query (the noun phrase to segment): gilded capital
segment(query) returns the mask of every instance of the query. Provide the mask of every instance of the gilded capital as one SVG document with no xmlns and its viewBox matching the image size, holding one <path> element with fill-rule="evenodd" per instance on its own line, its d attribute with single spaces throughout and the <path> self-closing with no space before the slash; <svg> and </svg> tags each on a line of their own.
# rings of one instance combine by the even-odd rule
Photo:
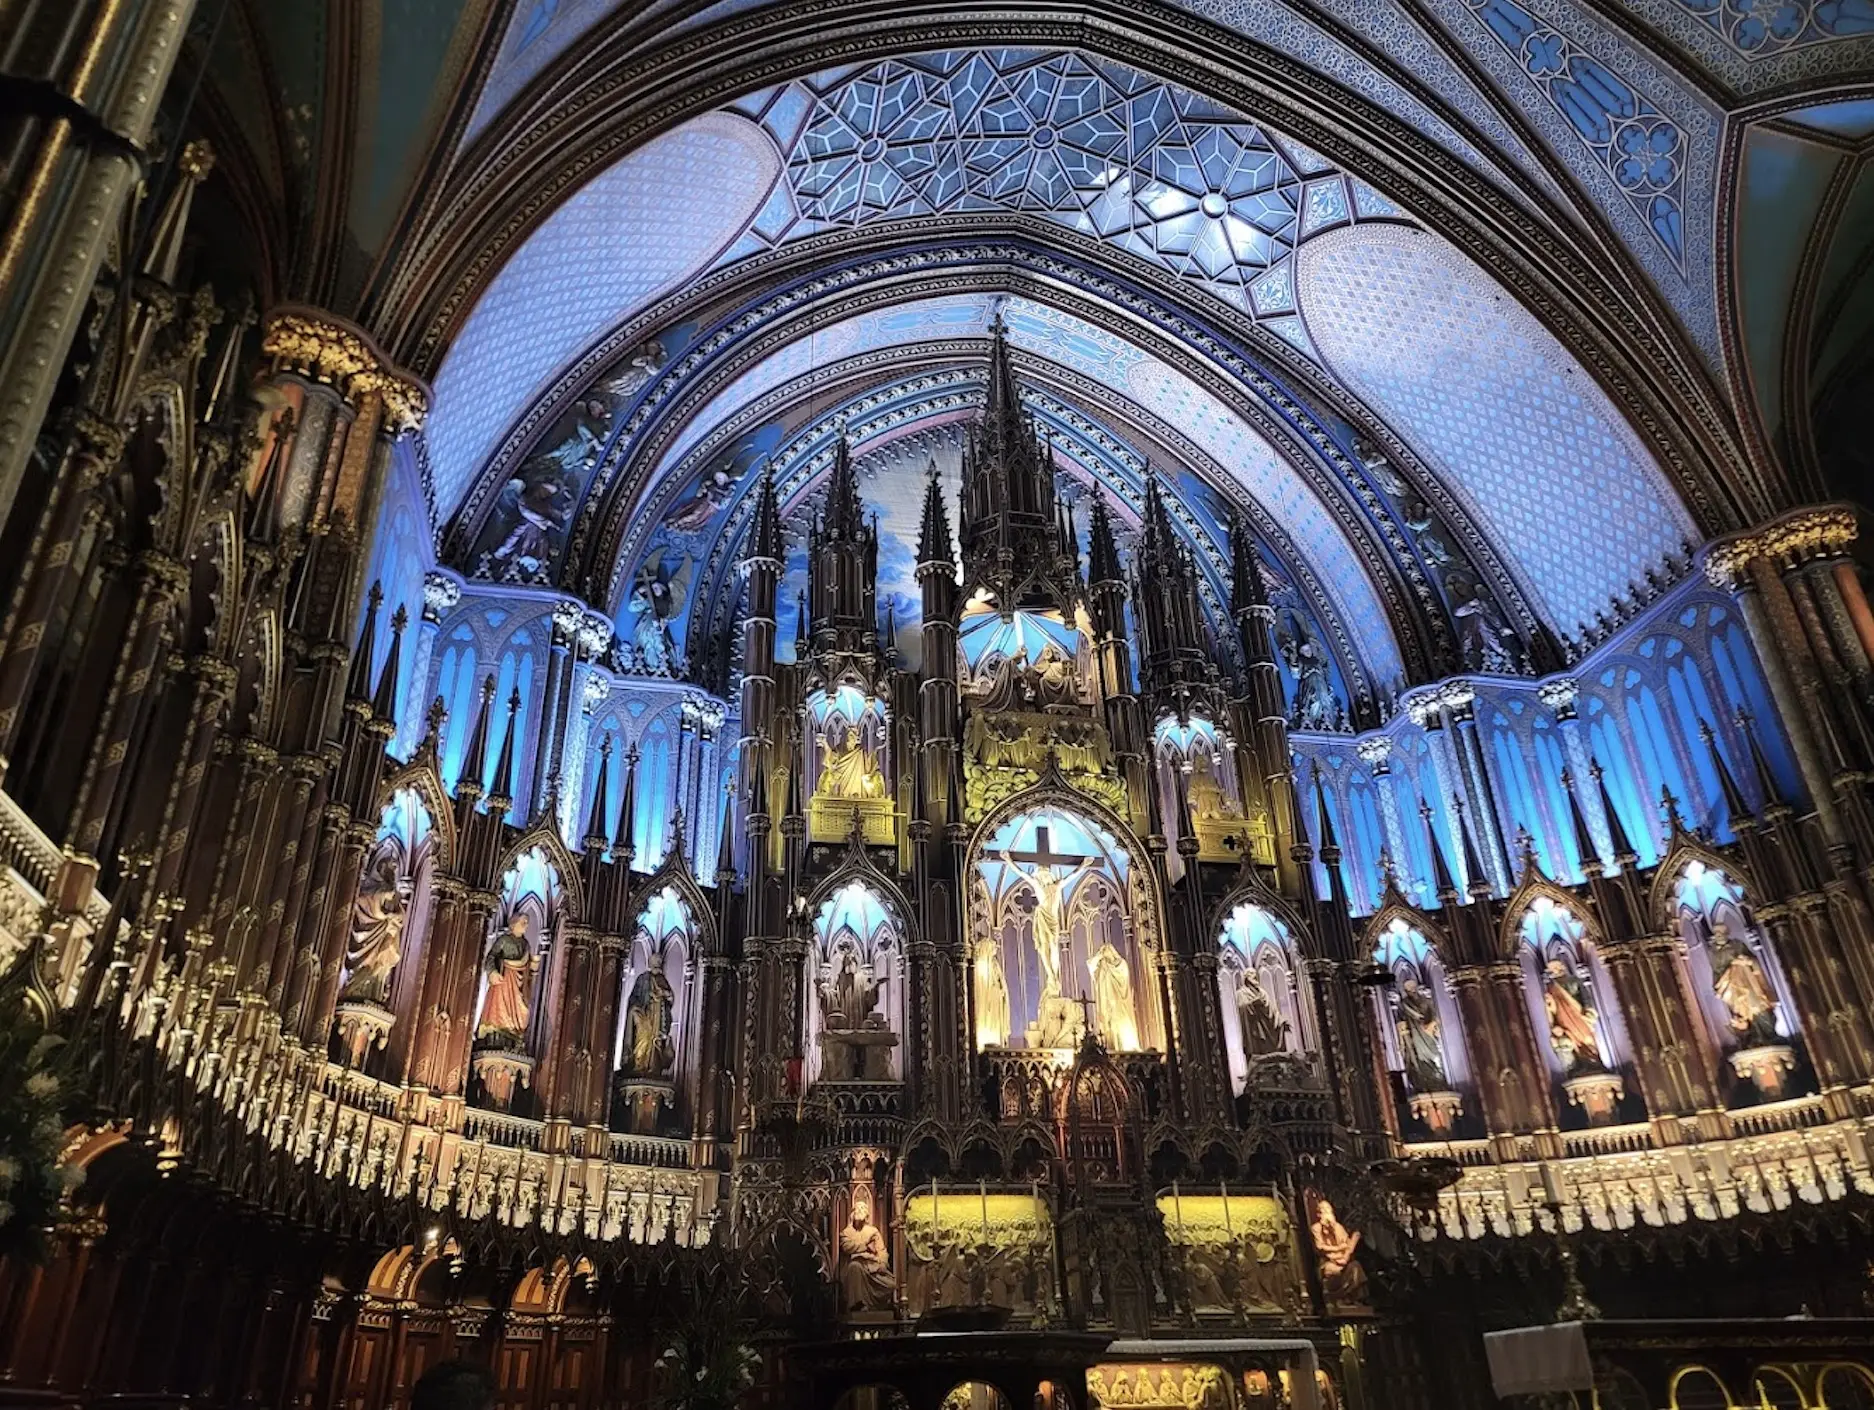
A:
<svg viewBox="0 0 1874 1410">
<path fill-rule="evenodd" d="M 427 414 L 430 394 L 420 382 L 395 368 L 363 333 L 316 311 L 296 308 L 277 310 L 267 321 L 262 340 L 262 350 L 277 371 L 290 371 L 335 388 L 354 405 L 368 395 L 376 395 L 383 406 L 386 429 L 396 434 L 418 428 Z"/>
<path fill-rule="evenodd" d="M 1842 554 L 1859 534 L 1855 512 L 1844 504 L 1801 508 L 1756 529 L 1718 541 L 1707 549 L 1704 565 L 1706 576 L 1714 585 L 1733 591 L 1747 583 L 1749 566 L 1762 557 L 1786 567 L 1814 558 Z"/>
</svg>

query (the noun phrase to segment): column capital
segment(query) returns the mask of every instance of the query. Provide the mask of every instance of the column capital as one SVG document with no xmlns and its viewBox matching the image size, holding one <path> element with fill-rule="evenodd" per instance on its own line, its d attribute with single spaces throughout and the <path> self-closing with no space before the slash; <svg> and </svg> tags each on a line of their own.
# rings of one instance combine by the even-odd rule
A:
<svg viewBox="0 0 1874 1410">
<path fill-rule="evenodd" d="M 1704 551 L 1704 572 L 1712 584 L 1733 592 L 1748 585 L 1748 568 L 1760 558 L 1772 559 L 1779 567 L 1792 567 L 1809 560 L 1843 554 L 1859 533 L 1855 509 L 1840 503 L 1800 507 L 1755 528 L 1714 541 Z"/>
<path fill-rule="evenodd" d="M 300 306 L 284 306 L 273 311 L 264 322 L 261 349 L 276 372 L 291 372 L 332 387 L 354 406 L 366 396 L 375 395 L 382 404 L 386 429 L 396 435 L 419 428 L 427 414 L 432 399 L 428 386 L 395 366 L 364 331 L 326 311 Z"/>
</svg>

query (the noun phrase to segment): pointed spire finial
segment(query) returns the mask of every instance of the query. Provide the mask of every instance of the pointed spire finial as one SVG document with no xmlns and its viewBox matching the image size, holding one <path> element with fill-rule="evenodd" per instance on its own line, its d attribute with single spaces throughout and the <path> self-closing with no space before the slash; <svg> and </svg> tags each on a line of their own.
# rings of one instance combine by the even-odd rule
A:
<svg viewBox="0 0 1874 1410">
<path fill-rule="evenodd" d="M 1624 868 L 1637 859 L 1637 854 L 1612 799 L 1604 778 L 1605 770 L 1598 764 L 1598 759 L 1591 756 L 1589 771 L 1598 791 L 1608 827 L 1614 860 Z"/>
<path fill-rule="evenodd" d="M 585 835 L 581 842 L 586 851 L 597 853 L 607 849 L 610 841 L 606 827 L 605 809 L 609 791 L 609 771 L 613 745 L 612 736 L 608 733 L 602 738 L 599 749 L 599 764 L 595 778 L 593 795 Z"/>
<path fill-rule="evenodd" d="M 372 707 L 374 716 L 386 726 L 394 729 L 395 723 L 397 689 L 400 671 L 400 660 L 403 636 L 408 624 L 408 612 L 401 603 L 392 615 L 391 622 L 392 638 L 373 698 Z"/>
</svg>

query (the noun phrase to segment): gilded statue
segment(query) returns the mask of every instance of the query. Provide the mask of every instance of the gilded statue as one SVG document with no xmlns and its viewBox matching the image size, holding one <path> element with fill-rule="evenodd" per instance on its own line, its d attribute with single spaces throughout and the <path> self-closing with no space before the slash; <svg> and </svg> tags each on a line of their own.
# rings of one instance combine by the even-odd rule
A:
<svg viewBox="0 0 1874 1410">
<path fill-rule="evenodd" d="M 869 1202 L 863 1198 L 854 1198 L 849 1223 L 839 1233 L 840 1265 L 839 1281 L 846 1312 L 887 1310 L 893 1305 L 896 1287 L 883 1234 L 870 1220 Z"/>
<path fill-rule="evenodd" d="M 1784 1041 L 1776 1028 L 1776 998 L 1762 967 L 1749 946 L 1731 934 L 1726 924 L 1719 923 L 1712 928 L 1710 951 L 1714 990 L 1729 1014 L 1729 1025 L 1742 1048 L 1779 1045 Z"/>
<path fill-rule="evenodd" d="M 840 720 L 835 720 L 823 740 L 825 753 L 817 790 L 818 796 L 842 799 L 879 799 L 885 795 L 885 781 L 881 771 L 860 739 L 858 731 Z"/>
<path fill-rule="evenodd" d="M 530 1016 L 528 992 L 534 967 L 534 955 L 528 939 L 528 924 L 525 915 L 516 913 L 510 920 L 506 929 L 490 948 L 485 963 L 486 988 L 475 1036 L 499 1046 L 518 1046 L 524 1037 Z"/>
<path fill-rule="evenodd" d="M 836 952 L 820 986 L 822 1025 L 827 1031 L 849 1031 L 861 1028 L 876 1006 L 879 988 L 870 965 L 862 961 L 852 949 L 842 946 Z"/>
<path fill-rule="evenodd" d="M 1129 968 L 1125 959 L 1109 940 L 1103 940 L 1088 962 L 1094 1008 L 1100 1030 L 1110 1045 L 1117 1051 L 1136 1052 L 1140 1046 Z"/>
<path fill-rule="evenodd" d="M 640 1078 L 659 1078 L 668 1074 L 674 1055 L 671 1037 L 674 1011 L 674 992 L 661 966 L 654 962 L 634 982 L 626 1013 L 625 1030 L 624 1075 Z"/>
<path fill-rule="evenodd" d="M 395 856 L 387 850 L 380 856 L 370 877 L 360 887 L 353 906 L 350 940 L 345 957 L 348 977 L 340 994 L 340 1000 L 384 1005 L 388 1002 L 391 975 L 400 960 L 402 935 L 408 918 L 406 900 L 407 883 L 398 876 Z"/>
<path fill-rule="evenodd" d="M 1235 999 L 1245 1057 L 1252 1059 L 1284 1051 L 1287 1046 L 1289 1024 L 1277 1011 L 1262 982 L 1259 972 L 1252 966 L 1245 966 L 1237 975 Z"/>
<path fill-rule="evenodd" d="M 1596 1015 L 1593 996 L 1586 983 L 1561 956 L 1553 956 L 1547 962 L 1543 984 L 1545 1009 L 1549 1020 L 1551 1043 L 1567 1074 L 1602 1071 L 1606 1066 L 1595 1027 Z"/>
<path fill-rule="evenodd" d="M 1098 858 L 1086 857 L 1063 875 L 1057 875 L 1053 866 L 1042 864 L 1025 866 L 1015 861 L 1010 850 L 1005 849 L 999 854 L 1005 864 L 1028 881 L 1037 899 L 1032 918 L 1032 941 L 1038 957 L 1043 981 L 1042 1000 L 1061 996 L 1060 951 L 1066 932 L 1065 894 L 1075 879 L 1097 865 Z"/>
<path fill-rule="evenodd" d="M 973 973 L 977 1040 L 979 1046 L 995 1046 L 1006 1042 L 1010 1029 L 1010 1006 L 1008 986 L 1001 959 L 998 938 L 992 935 L 983 937 L 978 943 L 973 962 Z"/>
<path fill-rule="evenodd" d="M 1240 819 L 1241 810 L 1223 789 L 1211 768 L 1207 757 L 1201 757 L 1187 778 L 1186 795 L 1193 819 L 1199 822 Z"/>
</svg>

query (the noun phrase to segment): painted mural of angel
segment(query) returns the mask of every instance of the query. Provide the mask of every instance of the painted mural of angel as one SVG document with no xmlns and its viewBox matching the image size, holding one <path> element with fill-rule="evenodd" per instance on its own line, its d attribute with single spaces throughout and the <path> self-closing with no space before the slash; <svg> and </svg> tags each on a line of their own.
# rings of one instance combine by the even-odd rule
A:
<svg viewBox="0 0 1874 1410">
<path fill-rule="evenodd" d="M 671 674 L 676 668 L 676 647 L 671 625 L 683 609 L 694 567 L 693 558 L 661 549 L 646 560 L 635 579 L 626 604 L 635 617 L 631 637 L 640 668 L 652 674 Z"/>
<path fill-rule="evenodd" d="M 737 471 L 732 460 L 702 473 L 691 493 L 670 510 L 664 521 L 672 530 L 687 533 L 703 529 L 733 494 L 747 467 Z"/>
<path fill-rule="evenodd" d="M 667 363 L 667 353 L 659 339 L 649 339 L 635 349 L 602 386 L 613 407 L 623 404 L 644 387 Z"/>
<path fill-rule="evenodd" d="M 1295 689 L 1290 718 L 1301 729 L 1334 729 L 1344 713 L 1330 681 L 1330 664 L 1325 648 L 1310 635 L 1306 624 L 1298 614 L 1291 612 L 1286 615 L 1287 630 L 1279 634 L 1281 652 L 1295 678 Z"/>
<path fill-rule="evenodd" d="M 1504 623 L 1494 606 L 1478 590 L 1474 582 L 1464 575 L 1452 574 L 1446 577 L 1446 586 L 1458 635 L 1464 665 L 1467 670 L 1512 673 L 1515 669 L 1515 658 L 1508 644 L 1517 640 L 1514 631 Z"/>
</svg>

